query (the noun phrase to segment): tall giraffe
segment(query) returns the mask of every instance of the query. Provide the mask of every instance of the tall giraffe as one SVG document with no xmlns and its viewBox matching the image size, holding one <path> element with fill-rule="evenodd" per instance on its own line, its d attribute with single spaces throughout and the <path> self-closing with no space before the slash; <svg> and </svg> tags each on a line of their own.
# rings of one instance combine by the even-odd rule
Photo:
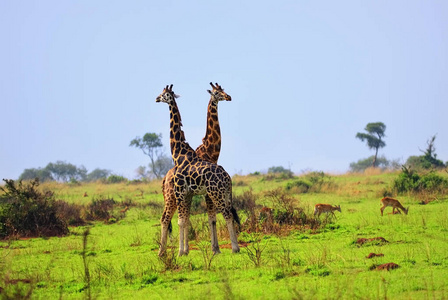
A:
<svg viewBox="0 0 448 300">
<path fill-rule="evenodd" d="M 178 96 L 173 93 L 172 86 L 165 87 L 162 93 L 156 98 L 156 102 L 164 102 L 169 105 L 170 115 L 170 145 L 172 157 L 174 161 L 175 167 L 173 182 L 174 182 L 174 190 L 179 218 L 178 222 L 179 228 L 179 256 L 189 253 L 188 236 L 189 216 L 192 197 L 194 195 L 205 194 L 210 198 L 213 205 L 223 216 L 226 221 L 232 246 L 232 252 L 239 252 L 240 249 L 238 245 L 236 232 L 233 222 L 240 222 L 235 209 L 232 206 L 232 183 L 229 174 L 220 166 L 216 164 L 201 160 L 196 153 L 186 141 L 182 128 L 181 119 L 177 104 L 175 100 Z M 162 245 L 159 251 L 163 250 Z"/>
<path fill-rule="evenodd" d="M 221 135 L 218 117 L 218 105 L 219 101 L 231 101 L 231 96 L 225 93 L 221 86 L 217 83 L 210 83 L 212 90 L 207 90 L 211 96 L 207 110 L 207 121 L 206 132 L 201 145 L 195 150 L 200 159 L 213 163 L 217 163 L 219 157 L 221 146 Z M 166 242 L 169 229 L 171 225 L 171 221 L 177 207 L 174 191 L 174 172 L 175 168 L 171 168 L 167 173 L 163 180 L 162 189 L 165 202 L 165 207 L 161 219 L 161 239 L 159 255 L 163 255 L 166 249 Z M 212 250 L 215 254 L 220 252 L 217 236 L 216 219 L 216 210 L 210 198 L 205 194 L 209 223 Z"/>
</svg>

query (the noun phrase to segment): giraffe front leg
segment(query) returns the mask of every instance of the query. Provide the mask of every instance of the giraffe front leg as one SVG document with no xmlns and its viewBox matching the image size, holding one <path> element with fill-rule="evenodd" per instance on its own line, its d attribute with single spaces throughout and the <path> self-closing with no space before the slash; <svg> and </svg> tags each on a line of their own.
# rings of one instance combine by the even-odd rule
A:
<svg viewBox="0 0 448 300">
<path fill-rule="evenodd" d="M 216 215 L 216 211 L 213 202 L 208 195 L 205 195 L 206 205 L 207 205 L 208 217 L 209 227 L 211 239 L 211 247 L 214 254 L 218 254 L 221 253 L 219 247 L 217 232 L 217 228 L 216 221 L 217 223 Z"/>
<path fill-rule="evenodd" d="M 188 253 L 188 225 L 189 221 L 185 217 L 181 217 L 179 214 L 178 226 L 179 224 L 179 249 L 178 256 L 187 255 Z"/>
<path fill-rule="evenodd" d="M 179 215 L 179 222 L 178 220 L 179 228 L 179 256 L 188 255 L 189 251 L 189 243 L 188 239 L 189 227 L 190 223 L 189 220 L 190 208 L 192 197 L 185 197 L 182 195 L 177 197 L 177 203 Z"/>
</svg>

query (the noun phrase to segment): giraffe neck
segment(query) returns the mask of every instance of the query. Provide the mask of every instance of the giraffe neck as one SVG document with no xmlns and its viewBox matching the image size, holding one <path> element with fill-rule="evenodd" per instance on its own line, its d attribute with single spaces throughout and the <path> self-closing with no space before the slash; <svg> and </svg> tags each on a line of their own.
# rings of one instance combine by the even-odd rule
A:
<svg viewBox="0 0 448 300">
<path fill-rule="evenodd" d="M 219 122 L 218 115 L 218 101 L 214 101 L 211 99 L 208 105 L 207 115 L 206 134 L 202 140 L 202 144 L 196 150 L 196 152 L 201 159 L 215 163 L 217 162 L 220 154 L 221 146 L 221 135 Z"/>
<path fill-rule="evenodd" d="M 174 163 L 176 167 L 183 163 L 186 160 L 191 160 L 196 157 L 196 153 L 194 151 L 186 141 L 184 133 L 182 129 L 182 125 L 180 113 L 177 106 L 175 100 L 173 104 L 169 104 L 170 110 L 170 143 L 171 153 Z"/>
</svg>

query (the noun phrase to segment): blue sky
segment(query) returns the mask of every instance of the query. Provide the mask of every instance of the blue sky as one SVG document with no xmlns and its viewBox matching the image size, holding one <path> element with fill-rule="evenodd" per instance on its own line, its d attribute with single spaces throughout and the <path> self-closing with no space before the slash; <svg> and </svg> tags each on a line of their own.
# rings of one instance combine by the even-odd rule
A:
<svg viewBox="0 0 448 300">
<path fill-rule="evenodd" d="M 209 82 L 218 82 L 233 99 L 218 105 L 222 136 L 222 150 L 219 162 L 231 175 L 262 171 L 274 166 L 290 167 L 295 174 L 308 169 L 337 173 L 347 172 L 350 163 L 374 154 L 355 135 L 363 130 L 367 123 L 380 121 L 386 124 L 386 146 L 378 154 L 404 162 L 411 155 L 419 155 L 432 135 L 437 134 L 436 152 L 443 161 L 448 161 L 448 17 L 448 1 L 151 1 L 0 1 L 0 108 L 0 178 L 18 178 L 24 169 L 44 167 L 50 162 L 61 160 L 92 170 L 96 168 L 106 169 L 133 179 L 137 166 L 149 164 L 149 159 L 138 149 L 129 147 L 130 140 L 147 132 L 162 133 L 165 152 L 169 155 L 169 114 L 167 105 L 154 100 L 166 84 L 174 84 L 173 90 L 181 96 L 178 101 L 187 140 L 194 149 L 199 145 L 204 134 Z"/>
</svg>

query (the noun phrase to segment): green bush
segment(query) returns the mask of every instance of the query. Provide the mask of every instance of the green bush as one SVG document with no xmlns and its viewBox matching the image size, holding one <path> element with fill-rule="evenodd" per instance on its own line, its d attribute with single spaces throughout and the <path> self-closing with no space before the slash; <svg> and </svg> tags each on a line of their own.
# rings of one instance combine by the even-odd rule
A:
<svg viewBox="0 0 448 300">
<path fill-rule="evenodd" d="M 403 167 L 402 170 L 397 179 L 394 180 L 393 185 L 393 190 L 400 194 L 410 192 L 414 193 L 427 192 L 435 192 L 444 193 L 448 188 L 448 180 L 432 171 L 426 174 L 421 175 L 407 167 Z"/>
<path fill-rule="evenodd" d="M 307 174 L 300 179 L 296 180 L 292 182 L 288 182 L 285 187 L 287 191 L 293 190 L 298 193 L 317 192 L 321 192 L 323 189 L 323 187 L 331 187 L 335 185 L 332 181 L 332 177 L 328 175 L 321 171 L 314 171 Z"/>
<path fill-rule="evenodd" d="M 301 179 L 291 182 L 288 182 L 286 185 L 286 190 L 291 191 L 289 190 L 296 189 L 297 189 L 297 192 L 300 193 L 307 193 L 310 189 L 312 187 L 312 183 L 309 182 Z"/>
<path fill-rule="evenodd" d="M 125 182 L 128 180 L 124 177 L 119 175 L 110 175 L 108 178 L 107 176 L 106 183 L 111 184 Z"/>
<path fill-rule="evenodd" d="M 38 178 L 24 185 L 21 180 L 17 184 L 12 180 L 3 179 L 6 183 L 4 187 L 0 187 L 4 194 L 0 198 L 0 238 L 4 238 L 14 236 L 60 236 L 68 234 L 68 228 L 65 222 L 58 216 L 53 193 L 50 191 L 43 193 L 38 190 L 39 182 Z"/>
</svg>

